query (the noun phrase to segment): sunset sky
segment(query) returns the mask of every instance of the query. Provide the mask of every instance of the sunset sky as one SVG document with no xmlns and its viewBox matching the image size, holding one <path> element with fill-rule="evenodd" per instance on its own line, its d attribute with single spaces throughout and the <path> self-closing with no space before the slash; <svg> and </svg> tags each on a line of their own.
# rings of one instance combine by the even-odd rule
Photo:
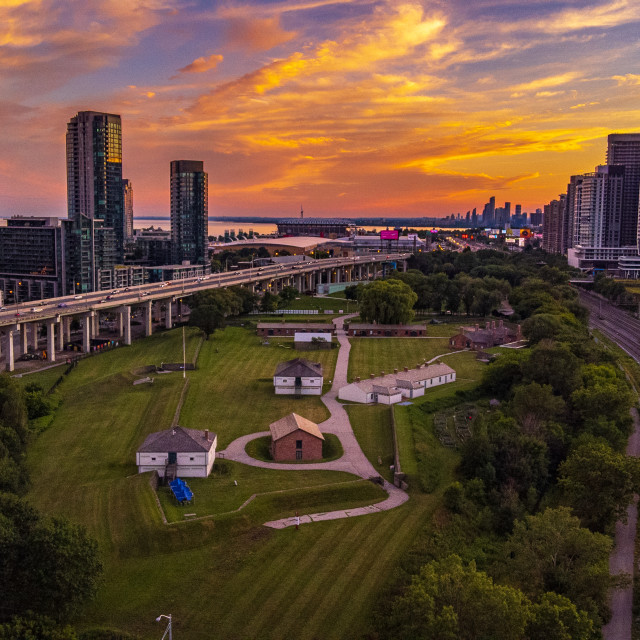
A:
<svg viewBox="0 0 640 640">
<path fill-rule="evenodd" d="M 405 0 L 0 0 L 0 215 L 66 215 L 65 131 L 67 121 L 80 109 L 120 113 L 123 123 L 123 176 L 133 181 L 135 216 L 169 215 L 169 161 L 179 159 L 203 160 L 209 175 L 209 215 L 295 216 L 302 205 L 307 216 L 442 216 L 481 207 L 494 194 L 498 205 L 507 200 L 533 211 L 564 191 L 570 174 L 589 171 L 605 161 L 607 133 L 640 131 L 640 3 L 636 0 Z"/>
</svg>

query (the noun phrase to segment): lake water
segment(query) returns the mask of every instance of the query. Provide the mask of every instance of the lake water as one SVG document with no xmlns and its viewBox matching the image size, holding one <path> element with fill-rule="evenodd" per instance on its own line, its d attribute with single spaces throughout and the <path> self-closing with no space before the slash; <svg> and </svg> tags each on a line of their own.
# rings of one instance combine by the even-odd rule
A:
<svg viewBox="0 0 640 640">
<path fill-rule="evenodd" d="M 276 225 L 271 223 L 262 223 L 222 222 L 214 220 L 209 220 L 208 227 L 208 235 L 215 236 L 224 235 L 226 231 L 235 231 L 236 235 L 241 230 L 246 233 L 251 230 L 255 233 L 266 235 L 275 233 L 277 229 Z M 156 219 L 134 218 L 134 228 L 138 229 L 151 227 L 149 226 L 160 227 L 166 230 L 170 230 L 170 220 L 167 216 L 166 218 Z M 386 226 L 364 226 L 363 229 L 367 231 L 386 229 Z M 449 230 L 448 228 L 440 227 L 414 227 L 418 230 L 435 228 L 439 230 Z"/>
</svg>

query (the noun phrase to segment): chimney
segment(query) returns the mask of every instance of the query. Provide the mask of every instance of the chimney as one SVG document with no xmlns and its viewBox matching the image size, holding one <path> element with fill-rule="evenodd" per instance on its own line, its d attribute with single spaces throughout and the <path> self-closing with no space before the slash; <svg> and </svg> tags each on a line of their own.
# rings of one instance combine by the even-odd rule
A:
<svg viewBox="0 0 640 640">
<path fill-rule="evenodd" d="M 207 429 L 204 430 L 204 435 L 206 440 L 209 441 L 209 430 Z"/>
<path fill-rule="evenodd" d="M 398 369 L 396 368 L 394 368 L 394 374 L 397 374 L 398 373 Z"/>
<path fill-rule="evenodd" d="M 408 370 L 408 367 L 405 366 L 404 369 L 405 372 L 408 372 L 409 368 Z"/>
<path fill-rule="evenodd" d="M 490 330 L 490 323 L 491 322 L 487 321 L 485 327 L 486 330 Z"/>
<path fill-rule="evenodd" d="M 359 376 L 356 376 L 355 381 L 356 382 L 360 382 L 361 380 Z"/>
<path fill-rule="evenodd" d="M 385 375 L 385 371 L 381 371 L 381 376 L 384 376 Z"/>
<path fill-rule="evenodd" d="M 371 373 L 370 375 L 370 379 L 375 379 L 375 374 Z"/>
</svg>

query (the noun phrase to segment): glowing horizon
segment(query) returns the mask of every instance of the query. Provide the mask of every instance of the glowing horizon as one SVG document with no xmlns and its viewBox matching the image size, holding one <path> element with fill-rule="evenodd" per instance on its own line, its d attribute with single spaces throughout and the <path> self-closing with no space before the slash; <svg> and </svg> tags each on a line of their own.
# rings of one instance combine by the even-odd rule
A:
<svg viewBox="0 0 640 640">
<path fill-rule="evenodd" d="M 202 160 L 209 175 L 209 216 L 295 217 L 302 204 L 309 217 L 442 217 L 481 208 L 491 195 L 531 212 L 563 193 L 571 174 L 588 172 L 604 162 L 608 133 L 640 131 L 640 58 L 637 38 L 640 6 L 631 0 L 549 1 L 463 0 L 230 0 L 218 6 L 204 0 L 187 3 L 176 0 L 97 0 L 88 6 L 78 0 L 0 0 L 3 96 L 0 109 L 4 135 L 0 145 L 0 215 L 66 215 L 65 133 L 67 121 L 79 111 L 92 110 L 121 114 L 123 130 L 123 176 L 133 182 L 135 218 L 169 215 L 169 161 L 179 159 Z"/>
</svg>

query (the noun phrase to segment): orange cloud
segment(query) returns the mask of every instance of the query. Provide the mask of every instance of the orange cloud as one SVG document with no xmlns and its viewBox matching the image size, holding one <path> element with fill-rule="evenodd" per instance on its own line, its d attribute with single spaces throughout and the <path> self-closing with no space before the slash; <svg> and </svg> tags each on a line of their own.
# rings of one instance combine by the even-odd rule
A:
<svg viewBox="0 0 640 640">
<path fill-rule="evenodd" d="M 213 54 L 207 57 L 199 57 L 189 64 L 179 70 L 180 73 L 202 73 L 216 68 L 223 60 L 223 55 L 217 54 Z"/>
<path fill-rule="evenodd" d="M 295 33 L 285 31 L 280 25 L 279 18 L 258 18 L 236 17 L 228 20 L 226 29 L 227 45 L 234 49 L 247 49 L 251 51 L 267 51 L 279 45 L 289 42 L 296 37 Z"/>
</svg>

